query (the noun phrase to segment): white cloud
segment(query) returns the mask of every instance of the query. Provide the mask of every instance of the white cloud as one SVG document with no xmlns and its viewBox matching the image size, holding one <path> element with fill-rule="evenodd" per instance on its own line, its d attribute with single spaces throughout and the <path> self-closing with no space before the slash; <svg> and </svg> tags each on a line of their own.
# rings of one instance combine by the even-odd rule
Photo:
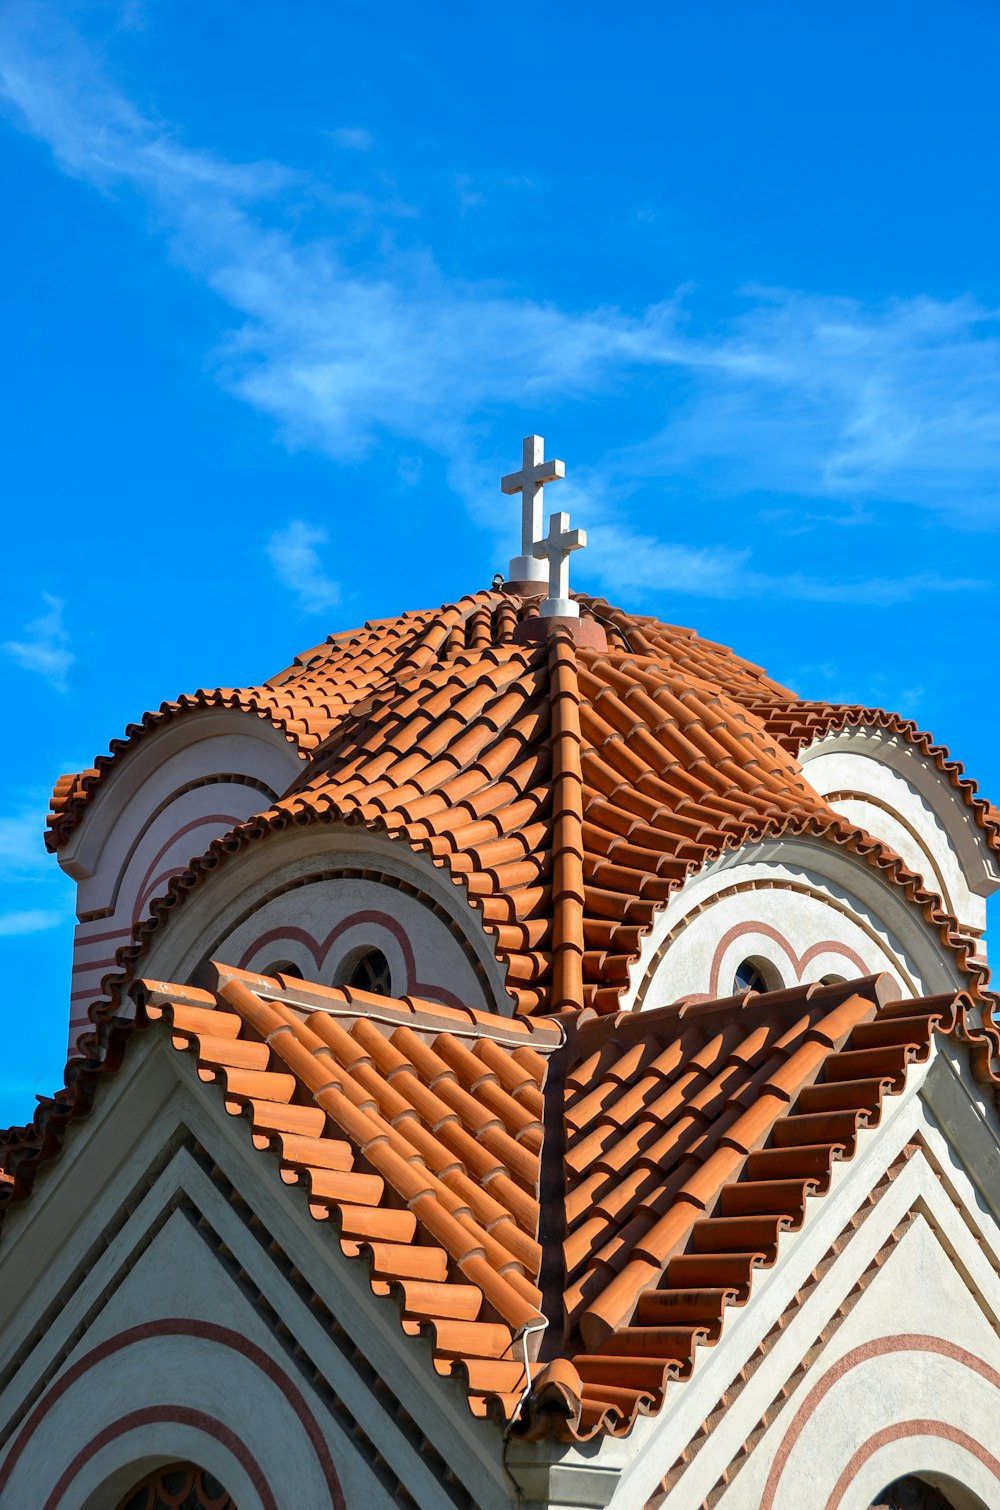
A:
<svg viewBox="0 0 1000 1510">
<path fill-rule="evenodd" d="M 0 937 L 8 937 L 32 934 L 53 928 L 64 922 L 64 914 L 53 910 L 31 909 L 27 910 L 0 913 Z"/>
<path fill-rule="evenodd" d="M 636 485 L 696 474 L 706 494 L 770 490 L 858 519 L 871 499 L 927 507 L 981 526 L 1000 523 L 1000 314 L 968 300 L 900 299 L 875 308 L 832 297 L 752 288 L 728 322 L 698 325 L 695 296 L 685 288 L 637 313 L 610 307 L 570 311 L 493 284 L 469 282 L 443 272 L 428 249 L 386 236 L 357 248 L 351 226 L 403 212 L 323 189 L 323 204 L 343 215 L 337 237 L 305 239 L 279 222 L 283 203 L 320 192 L 303 174 L 276 163 L 237 164 L 185 144 L 177 130 L 125 100 L 91 55 L 58 28 L 54 13 L 42 5 L 23 8 L 1 31 L 0 90 L 23 129 L 48 143 L 62 169 L 106 192 L 138 194 L 176 259 L 224 300 L 239 321 L 216 355 L 219 378 L 230 390 L 277 421 L 290 438 L 342 459 L 356 458 L 384 435 L 445 457 L 452 485 L 484 524 L 480 424 L 497 408 L 566 403 L 617 388 L 641 370 L 645 395 L 657 395 L 663 419 L 650 433 L 628 436 L 619 456 L 604 458 L 616 488 L 588 567 L 609 585 L 677 584 L 716 597 L 759 591 L 801 599 L 882 602 L 973 584 L 950 581 L 947 572 L 847 581 L 760 573 L 738 547 L 697 551 L 620 528 L 621 502 Z M 310 612 L 331 606 L 337 593 L 318 560 L 319 534 L 300 521 L 271 538 L 274 568 Z M 364 127 L 340 127 L 341 145 L 361 149 Z M 58 671 L 65 645 L 56 642 L 50 669 Z"/>
<path fill-rule="evenodd" d="M 8 641 L 3 644 L 4 653 L 24 669 L 41 675 L 58 691 L 66 691 L 68 673 L 76 658 L 69 648 L 69 635 L 63 622 L 63 601 L 49 594 L 42 593 L 48 611 L 27 625 L 24 639 Z"/>
<path fill-rule="evenodd" d="M 345 150 L 364 152 L 370 151 L 374 144 L 374 139 L 371 132 L 362 127 L 344 127 L 332 129 L 328 134 L 337 146 Z"/>
<path fill-rule="evenodd" d="M 53 863 L 44 846 L 42 814 L 44 808 L 40 806 L 38 810 L 30 809 L 23 810 L 15 816 L 0 816 L 0 881 L 16 880 L 31 872 L 43 870 L 47 872 Z"/>
<path fill-rule="evenodd" d="M 270 536 L 266 549 L 279 582 L 295 594 L 303 612 L 315 613 L 334 608 L 340 602 L 340 586 L 325 573 L 318 547 L 329 544 L 326 532 L 301 520 L 296 520 Z"/>
<path fill-rule="evenodd" d="M 987 581 L 928 572 L 897 576 L 814 577 L 803 574 L 768 575 L 752 567 L 750 551 L 716 547 L 694 550 L 681 544 L 670 544 L 605 523 L 600 529 L 589 565 L 607 591 L 695 594 L 699 596 L 729 599 L 779 594 L 784 598 L 801 601 L 853 603 L 858 605 L 889 606 L 937 592 L 964 592 L 987 589 L 991 584 Z"/>
</svg>

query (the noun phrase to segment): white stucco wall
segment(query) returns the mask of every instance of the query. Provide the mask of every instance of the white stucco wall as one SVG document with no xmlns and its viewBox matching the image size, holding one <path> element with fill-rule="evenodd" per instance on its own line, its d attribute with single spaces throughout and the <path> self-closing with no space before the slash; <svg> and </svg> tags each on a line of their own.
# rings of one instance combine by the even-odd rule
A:
<svg viewBox="0 0 1000 1510">
<path fill-rule="evenodd" d="M 452 881 L 448 872 L 406 844 L 355 825 L 315 822 L 267 835 L 213 870 L 152 942 L 145 972 L 163 979 L 187 978 L 197 962 L 210 957 L 256 969 L 281 958 L 300 965 L 306 978 L 333 984 L 346 955 L 367 942 L 383 950 L 390 962 L 393 988 L 443 1001 L 509 1014 L 514 1009 L 493 946 L 463 888 Z"/>
<path fill-rule="evenodd" d="M 359 1456 L 348 1434 L 332 1419 L 294 1358 L 281 1352 L 263 1319 L 233 1282 L 185 1215 L 174 1211 L 70 1356 L 60 1378 L 72 1380 L 67 1388 L 50 1390 L 51 1406 L 43 1411 L 0 1496 L 3 1510 L 42 1506 L 51 1490 L 71 1470 L 59 1510 L 108 1510 L 142 1475 L 151 1460 L 191 1459 L 212 1472 L 229 1490 L 242 1510 L 267 1510 L 268 1489 L 281 1510 L 304 1506 L 389 1507 L 393 1501 Z"/>
<path fill-rule="evenodd" d="M 820 1510 L 866 1510 L 882 1487 L 905 1474 L 940 1476 L 974 1493 L 983 1507 L 1000 1505 L 1000 1463 L 997 1456 L 1000 1415 L 1000 1340 L 940 1239 L 922 1216 L 907 1227 L 885 1264 L 793 1394 L 787 1406 L 718 1504 L 720 1510 L 798 1510 L 805 1504 Z"/>
<path fill-rule="evenodd" d="M 116 949 L 129 942 L 134 924 L 148 914 L 150 901 L 164 893 L 171 877 L 180 872 L 216 838 L 255 813 L 267 808 L 298 774 L 301 762 L 286 738 L 268 722 L 232 709 L 190 712 L 149 732 L 109 773 L 59 856 L 60 865 L 77 881 L 77 915 L 70 996 L 70 1046 L 86 1023 L 86 1006 L 100 994 L 101 979 L 113 968 Z"/>
<path fill-rule="evenodd" d="M 860 728 L 832 733 L 804 750 L 800 756 L 804 775 L 817 792 L 828 798 L 835 810 L 889 844 L 941 899 L 965 927 L 977 934 L 986 927 L 985 899 L 1000 885 L 998 864 L 963 796 L 917 747 L 884 729 Z"/>
<path fill-rule="evenodd" d="M 689 996 L 724 997 L 731 994 L 736 967 L 748 957 L 762 964 L 770 990 L 835 975 L 846 979 L 886 971 L 895 978 L 904 994 L 915 995 L 948 989 L 961 983 L 952 955 L 899 888 L 889 885 L 869 866 L 830 843 L 792 838 L 745 846 L 707 866 L 684 885 L 656 919 L 632 973 L 632 989 L 623 999 L 623 1007 L 654 1007 Z"/>
</svg>

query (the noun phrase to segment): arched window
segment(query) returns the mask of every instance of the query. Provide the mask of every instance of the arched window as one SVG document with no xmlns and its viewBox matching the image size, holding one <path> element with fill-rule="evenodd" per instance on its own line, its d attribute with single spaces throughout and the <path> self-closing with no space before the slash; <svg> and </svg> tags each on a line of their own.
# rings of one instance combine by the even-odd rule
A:
<svg viewBox="0 0 1000 1510">
<path fill-rule="evenodd" d="M 906 1476 L 895 1481 L 884 1489 L 873 1501 L 870 1510 L 955 1510 L 951 1502 L 938 1490 L 918 1477 Z"/>
<path fill-rule="evenodd" d="M 782 983 L 775 969 L 769 962 L 757 957 L 749 957 L 741 962 L 735 972 L 732 990 L 732 995 L 742 995 L 748 991 L 765 992 L 781 988 Z"/>
<path fill-rule="evenodd" d="M 288 960 L 280 959 L 269 963 L 261 972 L 265 976 L 271 977 L 283 975 L 298 979 L 303 979 L 303 971 L 293 962 Z"/>
<path fill-rule="evenodd" d="M 835 974 L 824 975 L 820 980 L 820 985 L 826 986 L 844 983 L 846 979 L 843 975 Z"/>
<path fill-rule="evenodd" d="M 373 947 L 354 952 L 349 956 L 342 969 L 342 978 L 340 984 L 377 995 L 388 996 L 393 995 L 391 975 L 389 964 L 383 952 Z"/>
<path fill-rule="evenodd" d="M 118 1510 L 236 1510 L 235 1502 L 221 1484 L 207 1471 L 191 1463 L 173 1463 L 156 1470 L 145 1478 L 119 1502 Z"/>
</svg>

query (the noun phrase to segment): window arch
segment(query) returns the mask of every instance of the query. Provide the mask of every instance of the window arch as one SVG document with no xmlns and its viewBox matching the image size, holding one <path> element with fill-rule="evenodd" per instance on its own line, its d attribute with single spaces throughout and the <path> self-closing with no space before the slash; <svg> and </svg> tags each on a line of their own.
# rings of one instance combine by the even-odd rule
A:
<svg viewBox="0 0 1000 1510">
<path fill-rule="evenodd" d="M 952 1503 L 936 1488 L 916 1476 L 908 1475 L 889 1484 L 873 1501 L 870 1510 L 954 1510 Z"/>
<path fill-rule="evenodd" d="M 292 961 L 285 959 L 279 959 L 268 964 L 261 972 L 265 976 L 271 977 L 283 975 L 300 980 L 304 979 L 302 969 Z"/>
<path fill-rule="evenodd" d="M 338 975 L 337 985 L 365 991 L 375 995 L 392 996 L 393 992 L 390 964 L 382 950 L 372 946 L 364 946 L 350 952 L 342 963 Z"/>
<path fill-rule="evenodd" d="M 749 956 L 738 965 L 734 974 L 732 989 L 732 995 L 742 995 L 749 991 L 766 992 L 781 989 L 783 984 L 774 965 L 769 961 L 760 956 Z"/>
<path fill-rule="evenodd" d="M 176 1462 L 156 1469 L 146 1477 L 118 1503 L 118 1510 L 236 1510 L 235 1502 L 220 1482 L 205 1470 L 190 1462 Z"/>
</svg>

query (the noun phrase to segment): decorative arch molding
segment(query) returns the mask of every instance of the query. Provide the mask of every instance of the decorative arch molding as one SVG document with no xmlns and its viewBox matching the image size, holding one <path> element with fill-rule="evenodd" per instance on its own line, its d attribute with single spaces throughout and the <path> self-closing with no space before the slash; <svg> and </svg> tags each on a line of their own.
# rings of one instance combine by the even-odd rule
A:
<svg viewBox="0 0 1000 1510">
<path fill-rule="evenodd" d="M 240 1505 L 257 1503 L 262 1510 L 279 1510 L 271 1471 L 250 1444 L 259 1440 L 260 1405 L 266 1400 L 293 1419 L 301 1448 L 310 1458 L 313 1504 L 345 1510 L 345 1501 L 326 1439 L 308 1401 L 291 1376 L 264 1349 L 231 1328 L 189 1317 L 169 1317 L 137 1325 L 110 1337 L 75 1360 L 42 1395 L 22 1425 L 0 1467 L 0 1504 L 9 1489 L 29 1481 L 35 1494 L 48 1490 L 39 1510 L 59 1510 L 71 1489 L 82 1510 L 105 1510 L 153 1468 L 176 1459 L 194 1460 L 225 1484 Z M 172 1369 L 196 1368 L 202 1381 L 201 1395 L 212 1395 L 213 1379 L 226 1405 L 218 1413 L 170 1400 L 170 1380 L 161 1377 L 166 1348 L 173 1348 Z M 136 1373 L 134 1354 L 153 1348 L 160 1366 Z M 242 1392 L 225 1387 L 240 1370 L 245 1378 Z M 116 1375 L 113 1368 L 127 1354 L 132 1365 Z M 140 1400 L 143 1394 L 156 1397 L 162 1388 L 167 1398 Z"/>
<path fill-rule="evenodd" d="M 906 1473 L 943 1476 L 967 1491 L 957 1510 L 995 1503 L 1000 1496 L 1000 1460 L 972 1433 L 947 1416 L 959 1410 L 972 1410 L 971 1400 L 986 1421 L 994 1420 L 1000 1400 L 1000 1372 L 968 1349 L 931 1334 L 905 1334 L 882 1337 L 855 1347 L 824 1372 L 799 1405 L 774 1457 L 760 1503 L 760 1510 L 789 1510 L 800 1503 L 797 1490 L 790 1487 L 790 1466 L 797 1448 L 800 1454 L 816 1431 L 823 1431 L 821 1410 L 824 1402 L 843 1381 L 852 1399 L 869 1398 L 878 1383 L 885 1398 L 883 1361 L 899 1354 L 923 1359 L 927 1375 L 936 1385 L 941 1407 L 932 1414 L 909 1416 L 914 1398 L 922 1398 L 914 1382 L 919 1377 L 912 1366 L 906 1371 L 907 1388 L 898 1390 L 887 1419 L 850 1453 L 821 1510 L 855 1510 L 868 1504 L 885 1484 Z M 979 1393 L 946 1388 L 948 1381 L 957 1377 L 956 1370 L 965 1371 Z M 984 1489 L 992 1498 L 982 1498 Z"/>
<path fill-rule="evenodd" d="M 954 959 L 943 948 L 937 933 L 897 889 L 888 886 L 862 861 L 818 839 L 790 836 L 741 847 L 706 865 L 681 888 L 654 921 L 631 973 L 633 983 L 622 999 L 623 1011 L 656 1006 L 685 996 L 707 998 L 713 994 L 713 978 L 720 995 L 730 994 L 725 979 L 730 963 L 739 963 L 733 941 L 743 940 L 742 955 L 760 954 L 774 966 L 786 986 L 831 973 L 849 976 L 890 971 L 906 993 L 917 994 L 954 989 L 962 984 Z"/>
<path fill-rule="evenodd" d="M 58 855 L 61 867 L 80 883 L 107 867 L 106 850 L 115 843 L 123 819 L 128 813 L 130 831 L 123 847 L 126 851 L 139 828 L 206 775 L 231 772 L 236 782 L 249 775 L 280 795 L 301 770 L 301 757 L 286 735 L 267 720 L 236 708 L 191 709 L 184 717 L 171 719 L 147 733 L 106 775 Z"/>
<path fill-rule="evenodd" d="M 457 1008 L 468 1005 L 442 984 L 420 979 L 413 946 L 400 922 L 388 912 L 368 909 L 352 912 L 335 924 L 322 939 L 295 924 L 280 924 L 255 938 L 237 962 L 237 968 L 266 972 L 268 960 L 278 949 L 291 956 L 302 950 L 302 955 L 292 960 L 302 971 L 302 978 L 328 985 L 340 984 L 344 963 L 363 949 L 374 947 L 382 950 L 389 962 L 394 996 L 417 996 Z M 352 880 L 369 880 L 361 870 L 345 870 L 338 873 L 340 877 Z M 477 962 L 463 937 L 458 942 L 477 975 Z M 434 910 L 437 906 L 421 892 L 411 894 Z M 333 879 L 332 873 L 317 879 Z"/>
<path fill-rule="evenodd" d="M 720 938 L 712 958 L 707 995 L 710 1000 L 728 995 L 728 982 L 725 967 L 734 953 L 742 957 L 762 937 L 770 942 L 791 968 L 793 981 L 808 980 L 810 967 L 816 975 L 832 973 L 835 965 L 846 966 L 851 973 L 861 976 L 868 973 L 868 962 L 846 944 L 835 939 L 822 939 L 810 945 L 799 955 L 784 934 L 768 923 L 749 921 L 735 924 Z M 738 895 L 759 890 L 751 883 L 731 888 L 728 895 Z M 780 970 L 782 985 L 789 983 L 788 970 Z M 807 888 L 794 888 L 802 894 L 810 894 Z"/>
<path fill-rule="evenodd" d="M 1000 862 L 963 791 L 919 747 L 892 730 L 864 725 L 831 732 L 803 749 L 798 756 L 807 781 L 838 810 L 896 848 L 904 860 L 940 893 L 962 922 L 980 930 L 984 925 L 983 901 L 1000 886 Z"/>
<path fill-rule="evenodd" d="M 457 999 L 459 979 L 477 999 L 463 1004 L 511 1014 L 514 1005 L 506 990 L 504 972 L 477 913 L 447 873 L 403 843 L 352 825 L 330 823 L 295 827 L 269 834 L 264 842 L 248 846 L 234 863 L 219 866 L 203 877 L 197 888 L 198 906 L 180 906 L 152 936 L 144 969 L 163 978 L 186 979 L 209 958 L 256 960 L 254 949 L 260 939 L 269 958 L 280 955 L 303 965 L 315 960 L 314 949 L 332 970 L 332 946 L 344 936 L 334 930 L 360 913 L 375 912 L 395 920 L 395 946 L 398 950 L 403 897 L 421 921 L 423 949 L 414 948 L 413 964 L 404 958 L 405 975 L 435 1000 Z M 345 883 L 343 905 L 316 890 L 336 883 Z M 344 947 L 354 947 L 363 940 L 354 936 Z M 433 967 L 426 962 L 436 952 L 438 957 Z"/>
</svg>

